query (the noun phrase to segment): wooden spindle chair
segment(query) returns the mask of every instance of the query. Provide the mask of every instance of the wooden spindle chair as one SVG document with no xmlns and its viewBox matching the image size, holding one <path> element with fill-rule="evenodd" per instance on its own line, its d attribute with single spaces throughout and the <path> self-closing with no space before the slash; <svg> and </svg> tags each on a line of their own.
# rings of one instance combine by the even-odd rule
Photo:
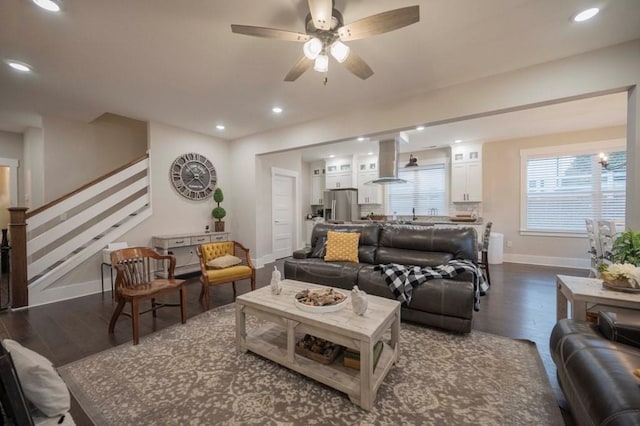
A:
<svg viewBox="0 0 640 426">
<path fill-rule="evenodd" d="M 168 306 L 179 306 L 181 310 L 181 320 L 184 325 L 186 321 L 186 291 L 185 280 L 174 279 L 175 257 L 171 255 L 162 255 L 147 247 L 133 247 L 112 251 L 111 256 L 112 265 L 116 268 L 117 272 L 115 284 L 115 299 L 118 303 L 113 313 L 109 326 L 109 333 L 113 334 L 116 322 L 121 313 L 132 317 L 133 345 L 139 344 L 139 315 L 150 311 L 155 318 L 157 309 Z M 174 292 L 179 292 L 180 300 L 179 304 L 161 303 L 157 302 L 155 298 Z M 140 313 L 140 302 L 151 300 L 151 308 Z M 131 314 L 123 313 L 124 304 L 131 302 Z M 166 273 L 167 278 L 155 278 L 158 273 Z M 168 267 L 165 271 L 167 261 Z"/>
</svg>

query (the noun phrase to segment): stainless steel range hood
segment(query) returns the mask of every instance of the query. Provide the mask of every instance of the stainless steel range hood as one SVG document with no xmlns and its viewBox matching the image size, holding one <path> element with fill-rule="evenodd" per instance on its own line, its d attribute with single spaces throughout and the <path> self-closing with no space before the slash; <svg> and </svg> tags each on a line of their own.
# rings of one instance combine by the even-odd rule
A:
<svg viewBox="0 0 640 426">
<path fill-rule="evenodd" d="M 405 183 L 408 181 L 398 178 L 399 150 L 399 138 L 379 140 L 378 168 L 379 172 L 379 178 L 366 183 L 382 184 Z"/>
</svg>

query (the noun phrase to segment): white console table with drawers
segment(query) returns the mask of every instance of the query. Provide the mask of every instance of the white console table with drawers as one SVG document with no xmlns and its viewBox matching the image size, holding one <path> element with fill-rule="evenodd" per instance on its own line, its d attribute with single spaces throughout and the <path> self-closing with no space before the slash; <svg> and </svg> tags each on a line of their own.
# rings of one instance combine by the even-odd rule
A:
<svg viewBox="0 0 640 426">
<path fill-rule="evenodd" d="M 152 242 L 153 246 L 160 254 L 173 254 L 176 259 L 175 275 L 180 275 L 200 271 L 199 261 L 196 250 L 196 247 L 201 244 L 213 242 L 229 241 L 229 232 L 212 232 L 206 233 L 198 233 L 152 236 Z"/>
</svg>

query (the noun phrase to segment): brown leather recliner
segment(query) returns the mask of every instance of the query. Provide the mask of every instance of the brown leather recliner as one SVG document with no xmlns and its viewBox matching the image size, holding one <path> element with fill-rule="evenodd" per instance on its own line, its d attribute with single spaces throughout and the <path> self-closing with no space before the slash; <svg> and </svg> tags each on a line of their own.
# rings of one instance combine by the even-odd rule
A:
<svg viewBox="0 0 640 426">
<path fill-rule="evenodd" d="M 640 425 L 640 378 L 634 374 L 635 369 L 640 369 L 640 317 L 636 315 L 625 315 L 603 312 L 599 312 L 598 325 L 569 319 L 560 320 L 553 328 L 550 339 L 551 356 L 557 368 L 558 380 L 576 423 L 580 425 Z"/>
</svg>

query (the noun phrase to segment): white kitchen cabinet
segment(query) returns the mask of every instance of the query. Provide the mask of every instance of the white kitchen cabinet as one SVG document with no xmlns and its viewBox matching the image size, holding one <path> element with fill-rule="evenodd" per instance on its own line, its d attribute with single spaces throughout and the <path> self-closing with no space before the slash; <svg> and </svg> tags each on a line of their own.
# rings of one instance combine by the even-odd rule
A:
<svg viewBox="0 0 640 426">
<path fill-rule="evenodd" d="M 317 162 L 311 164 L 311 190 L 310 205 L 322 205 L 324 201 L 323 199 L 325 187 L 325 167 L 323 162 Z"/>
<path fill-rule="evenodd" d="M 326 189 L 336 189 L 355 188 L 354 170 L 352 157 L 342 157 L 331 159 L 326 161 L 326 177 L 325 182 Z"/>
<path fill-rule="evenodd" d="M 377 157 L 367 157 L 358 161 L 358 204 L 382 204 L 383 202 L 382 186 L 375 184 L 368 184 L 366 183 L 379 178 L 378 167 L 378 161 Z"/>
<path fill-rule="evenodd" d="M 481 162 L 466 162 L 462 163 L 452 164 L 451 181 L 451 198 L 452 202 L 482 202 L 482 166 Z"/>
<path fill-rule="evenodd" d="M 452 148 L 452 163 L 469 162 L 481 162 L 482 150 L 482 145 L 472 144 L 467 145 L 454 145 Z"/>
</svg>

